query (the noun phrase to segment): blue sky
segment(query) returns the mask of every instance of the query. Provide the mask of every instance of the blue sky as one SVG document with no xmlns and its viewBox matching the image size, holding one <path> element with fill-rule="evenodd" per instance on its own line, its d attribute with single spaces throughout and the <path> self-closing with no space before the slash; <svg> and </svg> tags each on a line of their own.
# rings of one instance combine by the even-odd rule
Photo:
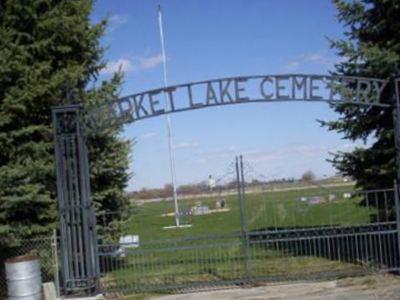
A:
<svg viewBox="0 0 400 300">
<path fill-rule="evenodd" d="M 110 23 L 102 44 L 108 47 L 105 56 L 108 62 L 107 68 L 102 71 L 102 78 L 108 78 L 112 72 L 121 67 L 125 74 L 121 95 L 126 95 L 163 86 L 162 64 L 157 16 L 157 5 L 162 4 L 167 57 L 168 79 L 170 85 L 193 81 L 232 76 L 286 73 L 308 73 L 327 74 L 339 59 L 329 47 L 328 36 L 333 39 L 343 37 L 343 29 L 336 19 L 335 7 L 329 0 L 255 0 L 251 1 L 229 0 L 208 1 L 182 0 L 141 0 L 130 1 L 116 0 L 111 1 L 97 0 L 92 18 L 94 23 L 108 14 Z M 236 154 L 243 154 L 256 170 L 268 178 L 297 177 L 310 168 L 319 176 L 329 175 L 335 172 L 326 160 L 329 151 L 350 149 L 355 146 L 337 134 L 319 127 L 315 119 L 333 119 L 337 117 L 325 103 L 288 103 L 252 104 L 212 108 L 172 115 L 174 148 L 178 184 L 190 183 L 205 180 L 210 173 L 217 177 L 223 173 Z M 161 186 L 170 181 L 168 159 L 166 117 L 158 117 L 126 126 L 123 135 L 128 138 L 136 138 L 136 144 L 133 150 L 130 169 L 134 174 L 127 190 Z"/>
</svg>

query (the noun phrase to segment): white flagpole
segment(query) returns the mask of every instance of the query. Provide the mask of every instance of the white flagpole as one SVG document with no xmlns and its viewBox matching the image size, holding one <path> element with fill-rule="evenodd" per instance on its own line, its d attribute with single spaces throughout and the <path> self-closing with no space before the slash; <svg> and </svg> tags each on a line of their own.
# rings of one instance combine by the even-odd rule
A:
<svg viewBox="0 0 400 300">
<path fill-rule="evenodd" d="M 173 197 L 175 208 L 175 215 L 176 227 L 180 227 L 179 210 L 177 197 L 176 182 L 175 164 L 174 160 L 173 145 L 172 139 L 171 120 L 170 114 L 168 112 L 167 117 L 167 123 L 168 141 L 168 145 L 170 166 L 170 170 L 172 183 L 173 193 Z M 166 56 L 165 51 L 165 46 L 163 26 L 161 7 L 159 4 L 158 9 L 158 18 L 160 37 L 162 52 L 163 68 L 164 86 L 166 87 L 168 86 L 167 75 Z M 165 103 L 169 109 L 169 102 L 167 98 L 167 94 L 164 92 Z"/>
</svg>

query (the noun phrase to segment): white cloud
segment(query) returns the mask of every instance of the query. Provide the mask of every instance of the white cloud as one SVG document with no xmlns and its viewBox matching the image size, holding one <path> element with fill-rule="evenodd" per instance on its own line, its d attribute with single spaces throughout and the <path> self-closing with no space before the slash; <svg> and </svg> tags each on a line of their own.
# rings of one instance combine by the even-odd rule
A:
<svg viewBox="0 0 400 300">
<path fill-rule="evenodd" d="M 134 71 L 138 71 L 142 70 L 151 69 L 156 67 L 162 63 L 163 59 L 161 53 L 153 56 L 138 56 L 131 59 L 121 58 L 117 60 L 112 60 L 107 63 L 105 67 L 101 71 L 102 74 L 111 74 L 116 72 L 120 70 L 125 73 Z"/>
<path fill-rule="evenodd" d="M 321 157 L 328 158 L 330 157 L 330 153 L 338 151 L 352 151 L 357 146 L 361 146 L 358 144 L 353 144 L 345 143 L 347 144 L 329 145 L 307 144 L 294 144 L 272 150 L 252 149 L 241 149 L 232 146 L 221 149 L 217 149 L 213 151 L 208 151 L 199 153 L 199 157 L 197 161 L 202 164 L 208 163 L 212 163 L 219 160 L 228 160 L 238 154 L 242 154 L 249 162 L 256 163 L 263 163 L 267 162 L 272 164 L 278 161 L 284 162 L 289 159 L 297 158 L 301 161 L 303 159 Z"/>
<path fill-rule="evenodd" d="M 179 142 L 181 143 L 174 144 L 173 147 L 175 149 L 181 149 L 196 148 L 200 145 L 199 144 L 195 142 Z"/>
<path fill-rule="evenodd" d="M 295 57 L 288 62 L 283 68 L 283 72 L 292 72 L 296 71 L 301 67 L 306 64 L 312 64 L 322 66 L 326 68 L 329 68 L 334 66 L 334 65 L 337 61 L 337 59 L 331 56 L 325 52 L 323 51 L 319 51 L 321 52 L 316 52 L 308 53 Z"/>
<path fill-rule="evenodd" d="M 227 155 L 231 155 L 231 153 L 234 153 L 238 151 L 239 150 L 237 146 L 233 145 L 232 145 L 224 147 L 215 149 L 214 149 L 202 152 L 201 154 L 209 157 L 213 157 L 217 156 L 218 157 Z"/>
<path fill-rule="evenodd" d="M 256 162 L 266 162 L 264 161 L 272 162 L 278 160 L 284 160 L 290 157 L 298 157 L 300 160 L 309 157 L 313 158 L 322 157 L 328 158 L 332 152 L 341 151 L 351 151 L 356 147 L 361 145 L 356 144 L 352 144 L 346 143 L 347 144 L 332 145 L 302 144 L 289 145 L 285 147 L 274 150 L 268 151 L 248 151 L 243 153 L 249 161 Z"/>
<path fill-rule="evenodd" d="M 245 156 L 248 154 L 250 154 L 260 151 L 257 149 L 242 149 L 238 147 L 235 145 L 229 145 L 229 146 L 203 151 L 199 151 L 197 154 L 197 162 L 201 164 L 211 163 L 213 164 L 217 161 L 228 161 L 232 159 L 237 155 L 241 154 Z"/>
<path fill-rule="evenodd" d="M 117 15 L 113 15 L 108 18 L 108 26 L 107 28 L 110 33 L 114 31 L 118 28 L 127 23 L 128 21 L 128 16 L 126 15 L 115 14 Z"/>
<path fill-rule="evenodd" d="M 198 163 L 203 164 L 207 163 L 207 159 L 203 158 L 199 158 L 198 161 Z"/>
<path fill-rule="evenodd" d="M 214 159 L 220 160 L 229 157 L 233 157 L 236 153 L 238 149 L 236 146 L 232 145 L 229 146 L 210 150 L 202 151 L 198 154 L 198 162 L 202 164 L 206 163 Z"/>
<path fill-rule="evenodd" d="M 288 72 L 293 71 L 298 69 L 300 65 L 300 62 L 298 61 L 291 61 L 285 65 L 284 68 L 284 72 Z"/>
<path fill-rule="evenodd" d="M 319 53 L 310 53 L 303 56 L 302 59 L 307 62 L 314 62 L 323 64 L 328 63 L 331 61 L 329 58 L 327 58 L 325 54 Z"/>
<path fill-rule="evenodd" d="M 158 134 L 154 132 L 148 132 L 150 133 L 146 133 L 142 135 L 138 138 L 143 139 L 145 140 L 154 138 L 158 136 Z"/>
<path fill-rule="evenodd" d="M 158 54 L 158 55 L 147 57 L 138 57 L 137 59 L 139 63 L 137 64 L 137 68 L 140 69 L 149 69 L 153 68 L 157 66 L 163 62 L 163 58 L 162 54 Z"/>
</svg>

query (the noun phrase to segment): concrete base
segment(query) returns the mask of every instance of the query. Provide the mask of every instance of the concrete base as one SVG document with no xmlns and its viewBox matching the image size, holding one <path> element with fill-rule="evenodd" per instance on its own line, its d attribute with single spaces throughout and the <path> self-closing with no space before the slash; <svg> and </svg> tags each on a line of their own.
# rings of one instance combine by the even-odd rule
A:
<svg viewBox="0 0 400 300">
<path fill-rule="evenodd" d="M 57 300 L 57 293 L 55 287 L 54 282 L 46 282 L 48 283 L 43 283 L 43 299 L 46 300 Z"/>
<path fill-rule="evenodd" d="M 192 225 L 190 224 L 186 224 L 188 225 L 182 225 L 178 226 L 172 225 L 174 226 L 167 226 L 163 227 L 164 230 L 173 229 L 188 228 L 192 227 Z"/>
</svg>

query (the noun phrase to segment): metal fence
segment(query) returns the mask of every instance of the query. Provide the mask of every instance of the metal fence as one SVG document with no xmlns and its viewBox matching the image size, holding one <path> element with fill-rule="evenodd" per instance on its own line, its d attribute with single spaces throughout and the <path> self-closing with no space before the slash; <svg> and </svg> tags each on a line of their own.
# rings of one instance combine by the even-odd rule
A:
<svg viewBox="0 0 400 300">
<path fill-rule="evenodd" d="M 266 184 L 239 180 L 237 194 L 212 191 L 201 199 L 181 199 L 183 214 L 190 215 L 186 221 L 192 227 L 177 229 L 165 229 L 174 220 L 172 203 L 165 201 L 143 203 L 123 212 L 106 214 L 98 217 L 104 223 L 100 228 L 99 258 L 102 277 L 101 285 L 104 292 L 125 292 L 174 290 L 255 283 L 264 281 L 317 280 L 365 274 L 373 272 L 394 272 L 400 270 L 398 225 L 396 221 L 396 200 L 393 188 L 370 191 L 357 191 L 352 184 L 335 184 L 320 186 L 311 184 L 298 186 L 294 188 L 272 189 Z M 124 236 L 132 239 L 119 240 Z"/>
<path fill-rule="evenodd" d="M 59 283 L 58 276 L 58 260 L 57 239 L 54 235 L 49 237 L 44 237 L 29 239 L 18 239 L 8 240 L 0 239 L 0 245 L 1 249 L 0 254 L 0 299 L 6 299 L 7 295 L 7 284 L 5 272 L 5 260 L 12 257 L 23 255 L 29 255 L 38 256 L 40 259 L 41 273 L 43 282 L 48 282 L 50 281 L 55 282 L 57 290 L 59 288 L 58 283 Z"/>
</svg>

